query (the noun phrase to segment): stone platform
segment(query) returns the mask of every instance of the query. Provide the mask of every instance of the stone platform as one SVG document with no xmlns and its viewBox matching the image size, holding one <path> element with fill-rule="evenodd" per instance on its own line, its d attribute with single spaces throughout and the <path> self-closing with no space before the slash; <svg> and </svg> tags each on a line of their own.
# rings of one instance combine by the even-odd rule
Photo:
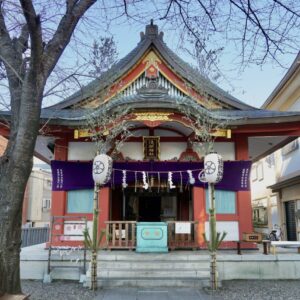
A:
<svg viewBox="0 0 300 300">
<path fill-rule="evenodd" d="M 205 250 L 197 251 L 175 251 L 167 253 L 138 253 L 130 251 L 100 251 L 98 257 L 98 281 L 100 286 L 107 287 L 125 286 L 130 287 L 172 286 L 179 287 L 201 287 L 209 284 L 209 253 Z M 300 254 L 297 253 L 297 249 L 289 249 L 279 248 L 276 255 L 264 255 L 261 250 L 243 250 L 242 255 L 237 255 L 236 251 L 228 250 L 219 251 L 217 258 L 218 262 L 218 272 L 220 281 L 236 279 L 300 279 Z M 90 275 L 89 266 L 87 262 L 87 272 L 83 273 L 83 250 L 72 249 L 61 249 L 52 255 L 52 266 L 58 266 L 51 271 L 51 279 L 80 280 L 86 285 L 90 285 Z M 21 257 L 21 279 L 36 279 L 43 280 L 47 271 L 48 252 L 45 248 L 45 244 L 22 248 Z"/>
</svg>

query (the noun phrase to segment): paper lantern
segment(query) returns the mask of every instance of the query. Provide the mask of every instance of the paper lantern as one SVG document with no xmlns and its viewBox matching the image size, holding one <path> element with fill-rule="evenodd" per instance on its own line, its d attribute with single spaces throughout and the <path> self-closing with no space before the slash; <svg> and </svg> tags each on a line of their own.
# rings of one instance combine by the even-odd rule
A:
<svg viewBox="0 0 300 300">
<path fill-rule="evenodd" d="M 223 160 L 221 156 L 219 154 L 215 153 L 211 153 L 207 155 L 206 155 L 204 159 L 204 173 L 205 181 L 209 183 L 217 183 L 221 181 L 223 177 Z"/>
<path fill-rule="evenodd" d="M 95 157 L 93 163 L 93 179 L 95 183 L 102 185 L 106 184 L 110 179 L 111 178 L 112 168 L 112 162 L 113 164 L 112 158 L 105 154 L 100 154 Z"/>
</svg>

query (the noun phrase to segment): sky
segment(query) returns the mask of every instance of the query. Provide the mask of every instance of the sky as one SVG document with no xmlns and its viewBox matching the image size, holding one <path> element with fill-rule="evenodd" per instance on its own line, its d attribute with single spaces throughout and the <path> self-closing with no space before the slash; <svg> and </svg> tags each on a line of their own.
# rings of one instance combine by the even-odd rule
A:
<svg viewBox="0 0 300 300">
<path fill-rule="evenodd" d="M 261 106 L 275 88 L 287 71 L 287 68 L 283 68 L 279 66 L 268 63 L 262 66 L 251 65 L 242 72 L 238 71 L 239 67 L 235 63 L 235 57 L 231 55 L 231 49 L 226 49 L 220 59 L 220 68 L 225 77 L 226 78 L 217 83 L 222 88 L 240 100 L 250 105 L 257 107 Z M 110 32 L 114 37 L 117 44 L 118 53 L 120 59 L 128 53 L 136 46 L 140 39 L 140 32 L 145 30 L 144 25 L 138 26 L 137 25 L 133 26 L 123 24 L 121 25 L 111 27 Z M 164 40 L 172 50 L 178 53 L 179 51 L 174 33 L 164 33 Z M 283 63 L 287 66 L 290 66 L 297 55 L 286 55 Z M 190 63 L 192 63 L 191 59 L 185 54 L 180 53 L 181 58 Z"/>
</svg>

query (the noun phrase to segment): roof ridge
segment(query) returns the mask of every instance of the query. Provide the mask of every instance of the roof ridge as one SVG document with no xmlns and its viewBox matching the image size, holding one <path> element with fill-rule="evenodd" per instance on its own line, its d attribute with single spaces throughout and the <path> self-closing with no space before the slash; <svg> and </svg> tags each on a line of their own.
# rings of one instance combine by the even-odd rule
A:
<svg viewBox="0 0 300 300">
<path fill-rule="evenodd" d="M 64 100 L 46 108 L 51 108 L 62 109 L 67 108 L 91 96 L 110 85 L 119 78 L 136 64 L 150 47 L 153 45 L 170 66 L 185 79 L 192 83 L 193 85 L 205 91 L 211 96 L 237 109 L 257 109 L 234 97 L 207 78 L 177 55 L 174 51 L 169 48 L 163 40 L 163 32 L 158 33 L 158 26 L 153 23 L 152 19 L 150 24 L 146 26 L 145 33 L 141 32 L 141 39 L 138 43 L 137 46 L 124 57 L 117 62 L 108 70 L 98 77 Z"/>
</svg>

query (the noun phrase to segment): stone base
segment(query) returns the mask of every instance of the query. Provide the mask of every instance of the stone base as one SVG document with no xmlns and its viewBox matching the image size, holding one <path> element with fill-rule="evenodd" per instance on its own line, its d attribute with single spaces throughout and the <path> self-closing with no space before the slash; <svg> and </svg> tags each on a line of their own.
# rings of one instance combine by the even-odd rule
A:
<svg viewBox="0 0 300 300">
<path fill-rule="evenodd" d="M 52 282 L 52 278 L 51 274 L 44 274 L 43 283 L 51 283 Z"/>
</svg>

